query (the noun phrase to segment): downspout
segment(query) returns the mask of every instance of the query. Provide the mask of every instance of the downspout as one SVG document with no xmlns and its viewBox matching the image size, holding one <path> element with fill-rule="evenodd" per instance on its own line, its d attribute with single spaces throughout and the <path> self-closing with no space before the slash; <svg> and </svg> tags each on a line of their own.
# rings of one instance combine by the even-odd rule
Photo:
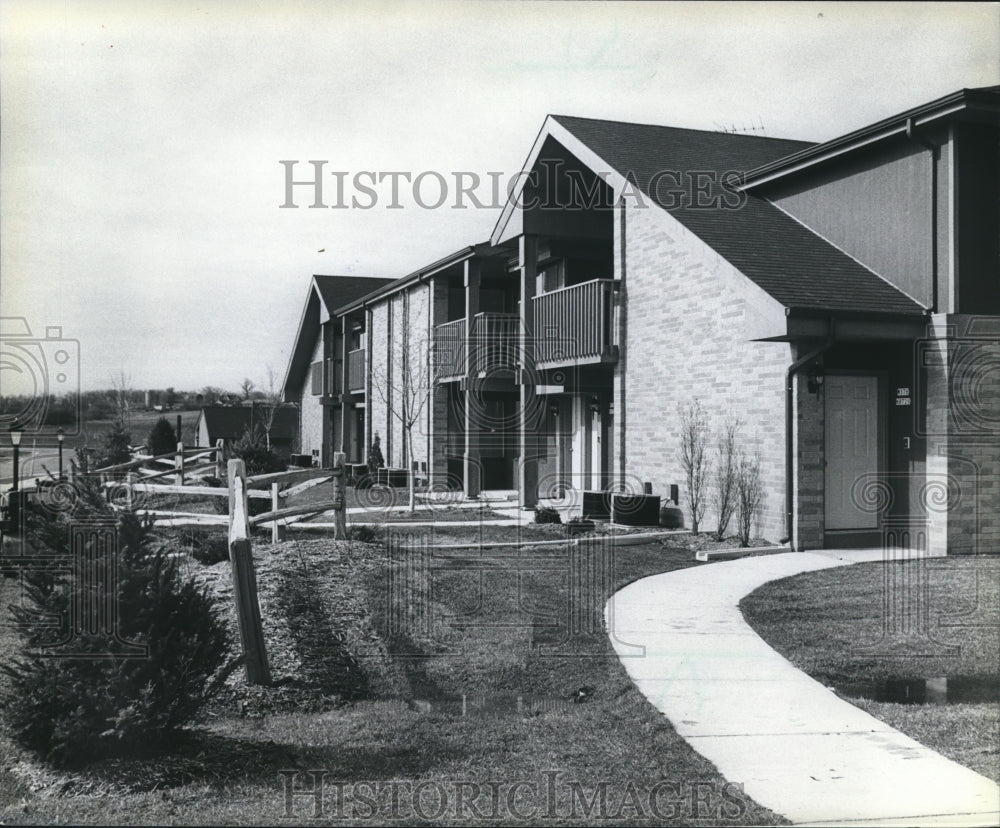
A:
<svg viewBox="0 0 1000 828">
<path fill-rule="evenodd" d="M 912 117 L 906 119 L 906 135 L 908 139 L 913 141 L 926 149 L 930 151 L 930 226 L 931 248 L 931 294 L 930 313 L 936 313 L 938 304 L 938 239 L 937 216 L 937 171 L 940 146 L 928 142 L 916 136 L 914 129 L 914 121 Z"/>
<path fill-rule="evenodd" d="M 785 524 L 785 535 L 792 551 L 798 551 L 793 540 L 794 494 L 793 486 L 794 474 L 794 443 L 793 438 L 794 378 L 798 371 L 829 350 L 833 344 L 834 332 L 833 319 L 827 319 L 827 337 L 825 343 L 791 363 L 786 370 L 785 387 Z"/>
</svg>

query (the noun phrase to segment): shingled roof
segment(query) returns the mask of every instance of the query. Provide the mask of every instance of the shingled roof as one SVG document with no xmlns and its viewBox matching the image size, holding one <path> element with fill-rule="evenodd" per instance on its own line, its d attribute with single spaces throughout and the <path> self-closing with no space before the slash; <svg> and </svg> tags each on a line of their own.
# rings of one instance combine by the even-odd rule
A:
<svg viewBox="0 0 1000 828">
<path fill-rule="evenodd" d="M 323 275 L 314 275 L 311 280 L 283 385 L 283 400 L 295 399 L 294 390 L 302 385 L 310 364 L 317 338 L 320 334 L 322 323 L 332 317 L 337 309 L 390 284 L 392 280 L 381 278 Z"/>
<path fill-rule="evenodd" d="M 762 197 L 747 192 L 745 204 L 737 208 L 717 207 L 705 208 L 675 207 L 668 212 L 780 303 L 791 309 L 830 311 L 875 311 L 883 313 L 922 314 L 923 307 L 894 286 Z M 690 174 L 696 171 L 743 173 L 813 146 L 806 142 L 756 136 L 560 116 L 551 116 L 612 169 L 633 182 L 643 194 L 656 201 L 651 185 L 657 172 L 669 170 Z"/>
<path fill-rule="evenodd" d="M 266 414 L 265 406 L 244 406 L 205 406 L 200 410 L 199 419 L 205 422 L 208 434 L 208 445 L 214 445 L 217 440 L 222 439 L 228 441 L 240 440 L 249 430 L 259 427 L 263 430 Z M 294 408 L 281 406 L 276 410 L 272 426 L 271 443 L 290 444 L 296 435 L 298 424 L 298 411 Z"/>
<path fill-rule="evenodd" d="M 391 283 L 390 279 L 378 278 L 326 275 L 317 275 L 312 276 L 314 283 L 329 314 L 333 314 L 337 309 L 373 292 Z"/>
</svg>

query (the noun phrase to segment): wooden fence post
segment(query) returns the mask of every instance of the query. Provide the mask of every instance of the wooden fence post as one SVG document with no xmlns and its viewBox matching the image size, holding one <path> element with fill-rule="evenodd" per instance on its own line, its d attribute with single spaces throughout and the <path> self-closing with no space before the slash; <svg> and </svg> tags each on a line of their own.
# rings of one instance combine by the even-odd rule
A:
<svg viewBox="0 0 1000 828">
<path fill-rule="evenodd" d="M 287 530 L 285 525 L 280 523 L 279 519 L 275 518 L 272 522 L 272 543 L 276 543 L 285 540 Z M 280 484 L 276 482 L 271 484 L 271 508 L 273 512 L 277 512 L 281 508 L 279 494 Z"/>
<path fill-rule="evenodd" d="M 335 452 L 333 458 L 332 478 L 333 482 L 334 506 L 334 539 L 341 540 L 347 540 L 346 517 L 345 466 L 346 454 L 342 452 Z"/>
<path fill-rule="evenodd" d="M 235 602 L 243 651 L 246 678 L 249 684 L 260 685 L 270 685 L 271 679 L 261 621 L 254 564 L 251 550 L 245 466 L 243 460 L 229 460 L 228 467 L 229 495 L 229 550 L 232 569 Z"/>
<path fill-rule="evenodd" d="M 177 443 L 175 458 L 175 485 L 183 485 L 184 469 L 184 462 L 183 451 L 184 445 L 182 441 Z"/>
<path fill-rule="evenodd" d="M 223 472 L 224 452 L 224 440 L 220 438 L 216 442 L 215 462 L 216 466 L 216 477 L 221 480 L 224 476 Z"/>
</svg>

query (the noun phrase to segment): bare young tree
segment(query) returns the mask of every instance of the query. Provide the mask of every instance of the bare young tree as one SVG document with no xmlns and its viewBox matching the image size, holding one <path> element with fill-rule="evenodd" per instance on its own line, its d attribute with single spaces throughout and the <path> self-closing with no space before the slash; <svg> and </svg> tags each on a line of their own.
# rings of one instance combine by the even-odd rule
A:
<svg viewBox="0 0 1000 828">
<path fill-rule="evenodd" d="M 715 471 L 714 503 L 717 513 L 717 523 L 715 535 L 718 540 L 723 540 L 736 507 L 737 482 L 739 459 L 737 448 L 737 440 L 742 421 L 735 417 L 730 417 L 726 421 L 718 438 L 717 449 L 718 456 Z"/>
<path fill-rule="evenodd" d="M 253 391 L 256 387 L 254 382 L 248 378 L 245 378 L 240 385 L 240 389 L 244 400 L 249 400 Z"/>
<path fill-rule="evenodd" d="M 267 450 L 271 450 L 271 434 L 276 417 L 281 405 L 281 391 L 276 386 L 276 375 L 273 367 L 269 363 L 266 368 L 266 387 L 260 407 L 262 413 L 261 420 L 265 436 Z M 254 385 L 251 381 L 249 391 L 253 390 Z M 245 379 L 244 385 L 250 381 Z M 243 393 L 249 393 L 245 388 Z"/>
<path fill-rule="evenodd" d="M 426 354 L 409 355 L 404 348 L 401 369 L 390 377 L 380 366 L 372 371 L 372 384 L 391 416 L 401 424 L 403 435 L 403 457 L 408 472 L 409 510 L 415 512 L 415 479 L 412 454 L 412 432 L 422 415 L 430 393 L 431 381 L 429 362 Z"/>
<path fill-rule="evenodd" d="M 736 497 L 736 516 L 741 547 L 748 547 L 753 527 L 758 522 L 766 500 L 762 477 L 760 454 L 749 456 L 741 453 L 737 468 Z"/>
<path fill-rule="evenodd" d="M 112 402 L 114 411 L 115 427 L 126 433 L 130 432 L 131 426 L 130 414 L 131 410 L 131 376 L 121 369 L 118 375 L 111 376 Z"/>
<path fill-rule="evenodd" d="M 709 438 L 709 430 L 706 413 L 698 400 L 694 399 L 687 406 L 679 405 L 678 409 L 681 425 L 680 461 L 685 475 L 686 495 L 692 519 L 692 534 L 698 534 L 700 522 L 704 516 L 707 504 L 705 489 L 709 473 L 709 461 L 707 457 L 707 449 Z"/>
</svg>

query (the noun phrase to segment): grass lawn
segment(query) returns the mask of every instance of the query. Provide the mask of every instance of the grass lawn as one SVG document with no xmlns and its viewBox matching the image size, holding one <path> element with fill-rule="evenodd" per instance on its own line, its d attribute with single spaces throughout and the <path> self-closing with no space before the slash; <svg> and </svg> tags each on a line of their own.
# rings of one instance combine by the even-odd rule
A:
<svg viewBox="0 0 1000 828">
<path fill-rule="evenodd" d="M 602 624 L 603 602 L 613 590 L 646 575 L 696 564 L 682 540 L 618 548 L 610 559 L 594 548 L 488 549 L 452 553 L 422 544 L 426 534 L 413 531 L 417 554 L 405 555 L 377 546 L 295 534 L 280 546 L 255 545 L 261 603 L 275 687 L 247 689 L 235 675 L 227 693 L 172 755 L 105 763 L 74 774 L 51 772 L 4 741 L 0 749 L 0 822 L 267 824 L 313 821 L 313 799 L 293 796 L 287 813 L 284 770 L 297 788 L 311 785 L 304 771 L 327 770 L 324 824 L 515 824 L 775 824 L 783 820 L 752 802 L 691 749 L 633 686 L 607 640 Z M 212 589 L 234 626 L 228 561 L 206 568 L 190 560 L 185 566 Z M 514 527 L 489 539 L 561 537 L 563 527 Z M 0 627 L 0 650 L 11 650 L 13 632 Z M 3 603 L 15 600 L 13 580 L 3 580 Z M 338 815 L 337 785 L 343 783 L 342 813 Z M 442 793 L 448 802 L 438 818 Z"/>
<path fill-rule="evenodd" d="M 200 411 L 196 409 L 190 410 L 162 412 L 139 410 L 130 413 L 129 430 L 133 445 L 144 444 L 152 428 L 160 417 L 166 417 L 172 427 L 176 428 L 177 415 L 182 418 L 182 438 L 186 446 L 194 446 L 195 427 Z M 75 457 L 75 449 L 80 446 L 100 447 L 103 443 L 104 436 L 112 427 L 112 420 L 86 420 L 82 423 L 78 433 L 68 434 L 65 441 L 67 457 Z"/>
<path fill-rule="evenodd" d="M 862 564 L 802 574 L 765 585 L 742 600 L 740 607 L 751 626 L 780 653 L 817 680 L 839 689 L 855 705 L 955 761 L 1000 782 L 1000 703 L 904 704 L 860 698 L 850 685 L 882 684 L 887 680 L 944 677 L 979 679 L 1000 687 L 1000 557 L 943 557 L 918 563 Z"/>
</svg>

